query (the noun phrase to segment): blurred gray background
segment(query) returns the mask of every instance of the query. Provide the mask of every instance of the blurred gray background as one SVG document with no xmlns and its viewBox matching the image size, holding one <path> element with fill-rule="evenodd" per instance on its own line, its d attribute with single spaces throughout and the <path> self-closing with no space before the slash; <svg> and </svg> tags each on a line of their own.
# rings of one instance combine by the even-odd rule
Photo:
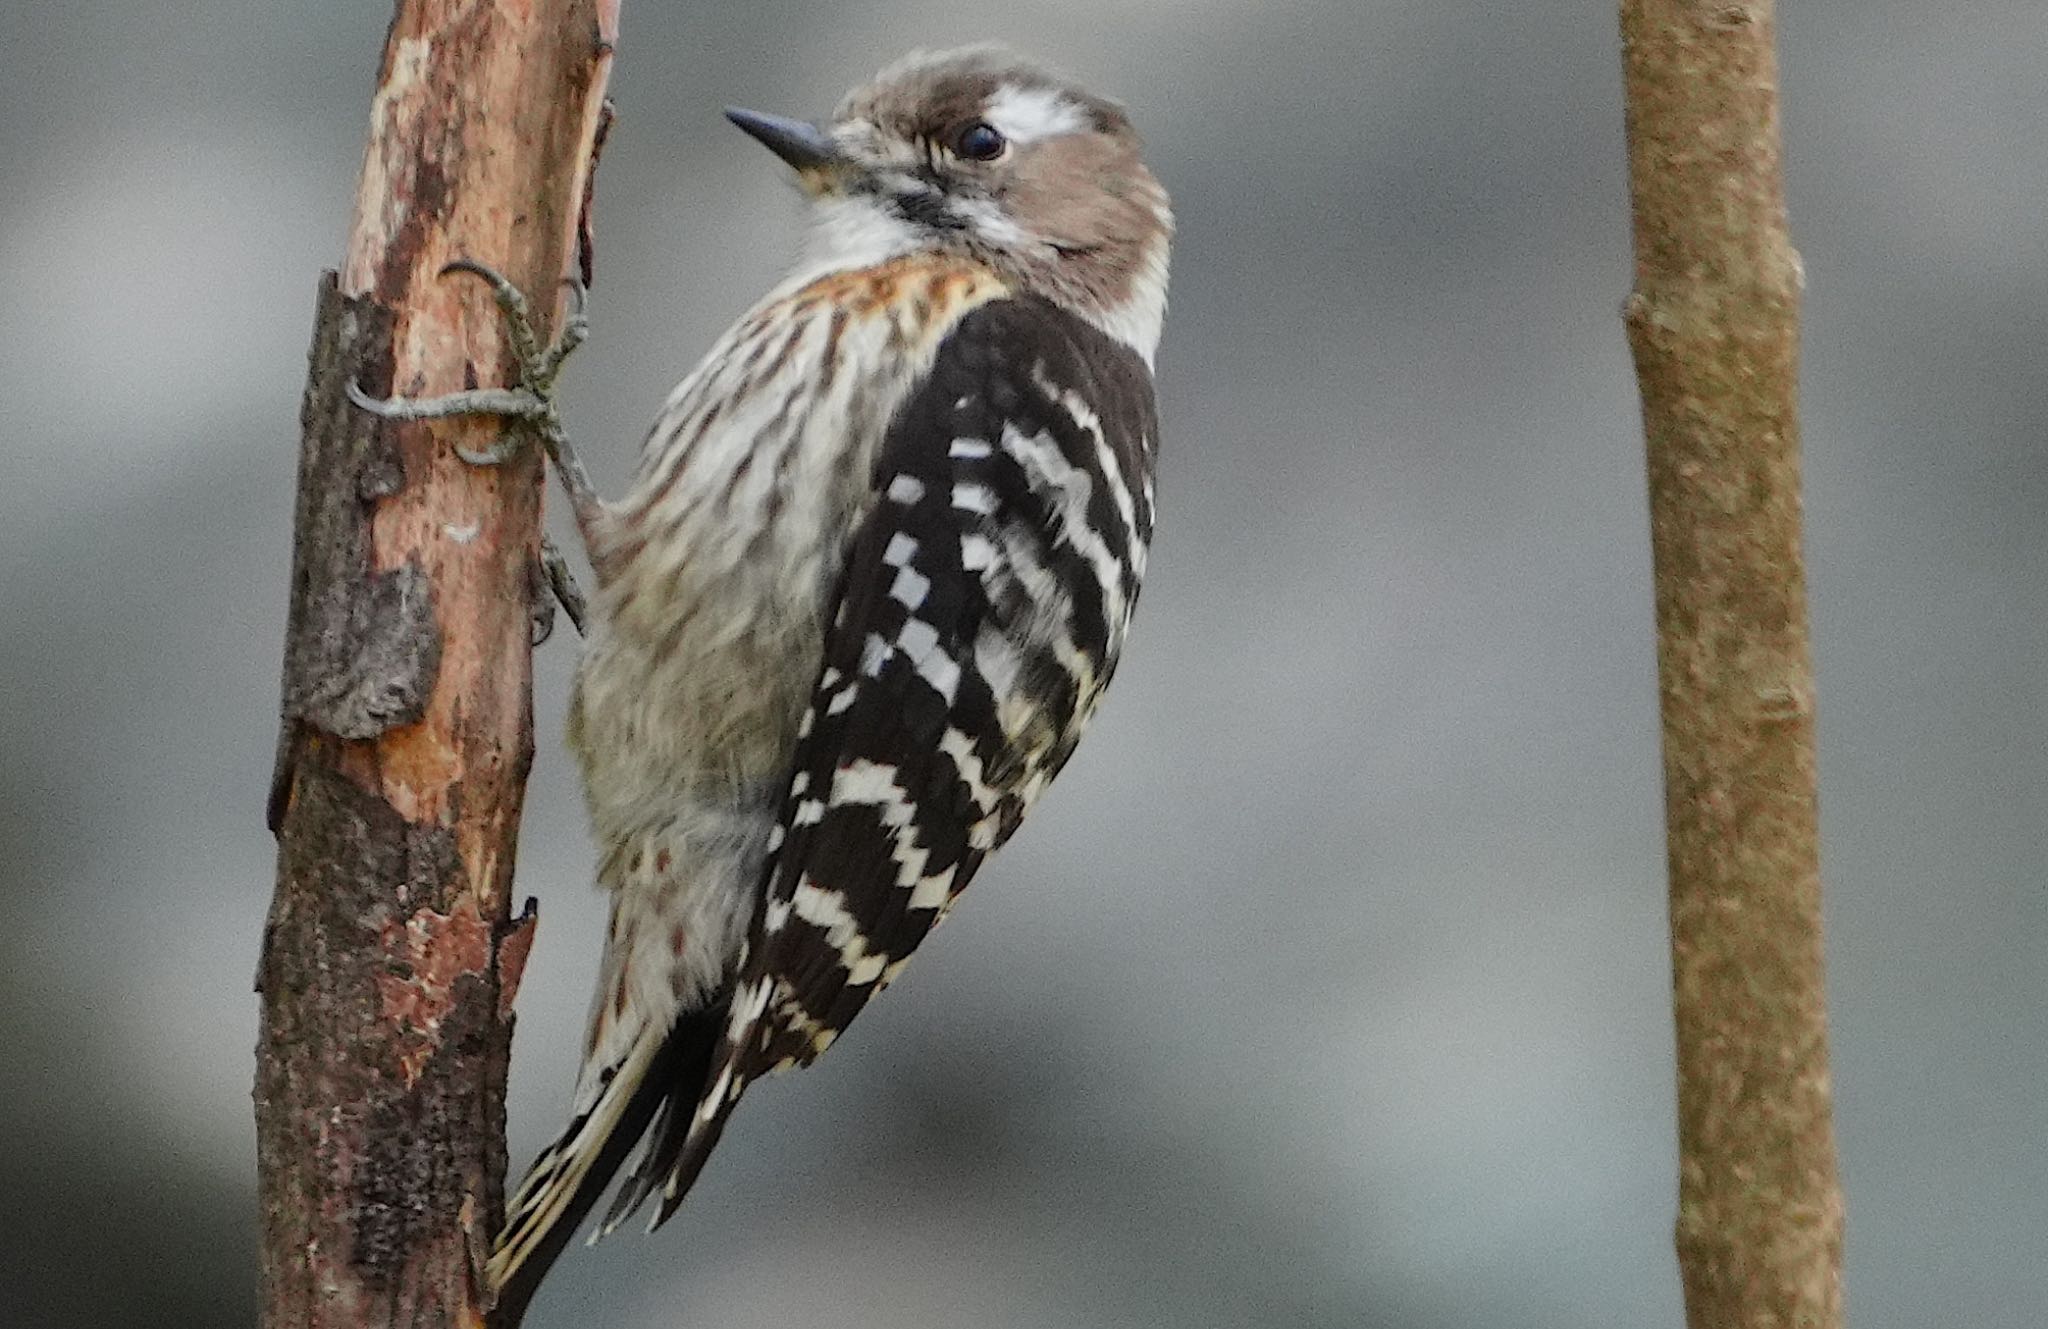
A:
<svg viewBox="0 0 2048 1329">
<path fill-rule="evenodd" d="M 571 427 L 614 492 L 663 393 L 791 255 L 799 208 L 776 163 L 719 119 L 725 102 L 813 114 L 906 47 L 1005 37 L 1129 101 L 1182 218 L 1161 387 L 1168 430 L 1154 571 L 1118 687 L 1071 771 L 901 983 L 816 1070 L 756 1090 L 685 1212 L 662 1233 L 571 1252 L 528 1323 L 715 1327 L 1676 1326 L 1673 1117 L 1647 538 L 1635 396 L 1617 312 L 1630 272 L 1613 7 L 1342 0 L 689 5 L 629 0 L 615 88 L 623 118 L 601 174 L 595 335 L 566 382 Z M 339 260 L 387 6 L 377 3 L 6 4 L 0 18 L 0 1042 L 0 1324 L 234 1326 L 253 1317 L 252 975 L 273 860 L 261 813 L 273 743 L 299 397 L 317 273 Z M 2048 1315 L 2048 447 L 2048 11 L 2030 0 L 1792 4 L 1782 30 L 1793 223 L 1809 277 L 1805 409 L 1836 1079 L 1856 1326 L 2039 1326 Z M 570 642 L 540 657 L 540 743 L 520 870 L 544 917 L 522 1001 L 511 1114 L 521 1165 L 560 1120 L 598 944 L 601 905 L 560 727 Z"/>
</svg>

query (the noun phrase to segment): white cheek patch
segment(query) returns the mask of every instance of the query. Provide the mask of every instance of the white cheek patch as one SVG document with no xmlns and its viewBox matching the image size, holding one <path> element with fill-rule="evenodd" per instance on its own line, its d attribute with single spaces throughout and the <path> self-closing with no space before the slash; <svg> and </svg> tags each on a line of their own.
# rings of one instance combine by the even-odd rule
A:
<svg viewBox="0 0 2048 1329">
<path fill-rule="evenodd" d="M 985 118 L 1010 141 L 1020 146 L 1059 135 L 1074 132 L 1087 126 L 1087 118 L 1082 109 L 1056 91 L 1043 88 L 1025 88 L 1006 83 L 988 101 L 984 109 Z"/>
<path fill-rule="evenodd" d="M 1167 302 L 1168 280 L 1168 245 L 1163 235 L 1150 243 L 1132 274 L 1129 291 L 1122 301 L 1083 315 L 1109 335 L 1136 351 L 1149 368 L 1154 366 L 1157 347 L 1161 337 Z M 1170 224 L 1162 206 L 1160 213 L 1161 224 Z"/>
</svg>

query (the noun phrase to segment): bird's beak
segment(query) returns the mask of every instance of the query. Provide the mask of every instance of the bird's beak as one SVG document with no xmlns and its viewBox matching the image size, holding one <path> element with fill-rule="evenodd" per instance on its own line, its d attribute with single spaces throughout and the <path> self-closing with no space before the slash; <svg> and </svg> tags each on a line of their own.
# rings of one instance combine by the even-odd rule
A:
<svg viewBox="0 0 2048 1329">
<path fill-rule="evenodd" d="M 724 112 L 728 120 L 757 140 L 797 171 L 807 188 L 817 192 L 830 188 L 849 164 L 838 145 L 821 126 L 808 122 L 729 106 Z"/>
</svg>

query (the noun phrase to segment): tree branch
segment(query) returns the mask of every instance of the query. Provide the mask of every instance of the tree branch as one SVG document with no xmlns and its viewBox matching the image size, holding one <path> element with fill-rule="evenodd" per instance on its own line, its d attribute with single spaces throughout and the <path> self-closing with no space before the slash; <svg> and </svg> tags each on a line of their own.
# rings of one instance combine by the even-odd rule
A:
<svg viewBox="0 0 2048 1329">
<path fill-rule="evenodd" d="M 1835 1171 L 1821 944 L 1812 678 L 1801 544 L 1797 400 L 1799 261 L 1790 244 L 1783 195 L 1772 3 L 1623 0 L 1621 8 L 1637 271 L 1624 314 L 1641 386 L 1652 508 L 1679 1072 L 1681 1169 L 1677 1247 L 1693 1329 L 1778 1326 L 1824 1329 L 1841 1324 L 1841 1197 Z"/>
<path fill-rule="evenodd" d="M 355 215 L 341 272 L 323 277 L 301 420 L 302 440 L 278 768 L 270 805 L 280 858 L 257 984 L 263 998 L 256 1087 L 266 1326 L 480 1326 L 486 1308 L 480 1264 L 501 1213 L 511 1006 L 534 920 L 508 916 L 522 790 L 532 755 L 530 638 L 542 473 L 533 455 L 488 471 L 459 462 L 453 447 L 488 448 L 500 427 L 490 419 L 388 424 L 350 407 L 343 386 L 354 379 L 373 395 L 425 395 L 508 380 L 496 309 L 481 282 L 438 277 L 452 258 L 482 258 L 543 298 L 576 263 L 617 17 L 617 0 L 535 0 L 522 6 L 400 0 L 384 50 Z"/>
</svg>

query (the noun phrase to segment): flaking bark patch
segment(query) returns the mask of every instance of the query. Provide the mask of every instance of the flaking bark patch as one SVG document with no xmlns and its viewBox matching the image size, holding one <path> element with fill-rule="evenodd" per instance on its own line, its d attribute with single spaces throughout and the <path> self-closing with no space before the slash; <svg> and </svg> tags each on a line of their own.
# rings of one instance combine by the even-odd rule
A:
<svg viewBox="0 0 2048 1329">
<path fill-rule="evenodd" d="M 306 1008 L 278 1042 L 285 1056 L 268 1064 L 256 1100 L 259 1118 L 288 1110 L 288 1101 L 353 1103 L 343 1115 L 305 1114 L 276 1134 L 308 1145 L 323 1177 L 316 1193 L 288 1198 L 265 1217 L 272 1223 L 304 1223 L 295 1205 L 343 1209 L 318 1224 L 352 1231 L 349 1250 L 319 1252 L 303 1274 L 318 1287 L 322 1261 L 343 1258 L 361 1286 L 374 1291 L 398 1287 L 425 1238 L 445 1228 L 445 1216 L 461 1209 L 476 1175 L 502 1176 L 502 1059 L 510 1006 L 494 975 L 499 954 L 530 942 L 532 916 L 506 927 L 503 945 L 475 909 L 450 832 L 408 822 L 383 800 L 316 764 L 307 764 L 291 808 L 262 981 L 271 993 L 303 992 L 324 984 L 330 994 L 317 1010 Z M 374 947 L 388 957 L 381 973 L 340 962 Z M 407 914 L 399 898 L 430 902 Z M 445 913 L 433 903 L 453 898 Z"/>
<path fill-rule="evenodd" d="M 411 1087 L 443 1044 L 444 1030 L 456 1011 L 460 980 L 490 974 L 492 957 L 491 927 L 474 908 L 474 899 L 463 899 L 450 914 L 424 907 L 402 922 L 387 923 L 380 936 L 388 956 L 386 972 L 377 976 L 382 1001 L 380 1019 L 394 1034 L 404 1085 Z"/>
<path fill-rule="evenodd" d="M 301 1275 L 317 1288 L 327 1281 L 319 1266 L 343 1256 L 368 1283 L 395 1277 L 405 1258 L 409 1208 L 380 1176 L 399 1161 L 416 1181 L 424 1168 L 458 1188 L 484 1138 L 469 1119 L 491 1109 L 476 1064 L 486 1025 L 497 1021 L 488 947 L 482 953 L 482 973 L 452 978 L 446 1008 L 436 1012 L 437 1051 L 409 1085 L 382 1069 L 408 1056 L 411 1029 L 385 1020 L 384 976 L 345 962 L 407 927 L 392 892 L 430 901 L 464 894 L 466 881 L 449 832 L 406 822 L 387 802 L 313 762 L 305 765 L 287 815 L 279 880 L 263 958 L 262 987 L 274 995 L 326 990 L 322 1003 L 273 1002 L 273 1012 L 294 1017 L 274 1034 L 279 1055 L 262 1061 L 257 1098 L 260 1140 L 294 1139 L 317 1160 L 318 1182 L 307 1192 L 274 1197 L 266 1223 L 312 1230 L 345 1216 L 329 1212 L 347 1195 L 347 1224 L 359 1234 L 355 1248 L 345 1253 L 317 1248 Z M 359 1105 L 339 1114 L 303 1110 L 318 1101 Z M 404 1106 L 404 1098 L 441 1107 Z"/>
<path fill-rule="evenodd" d="M 442 653 L 431 585 L 415 562 L 384 571 L 371 568 L 371 523 L 376 504 L 404 486 L 404 466 L 379 421 L 353 408 L 343 389 L 354 378 L 371 394 L 389 390 L 392 316 L 375 302 L 342 295 L 330 271 L 323 276 L 309 378 L 303 405 L 299 530 L 292 586 L 293 606 L 285 669 L 284 716 L 345 739 L 365 740 L 422 717 Z"/>
</svg>

